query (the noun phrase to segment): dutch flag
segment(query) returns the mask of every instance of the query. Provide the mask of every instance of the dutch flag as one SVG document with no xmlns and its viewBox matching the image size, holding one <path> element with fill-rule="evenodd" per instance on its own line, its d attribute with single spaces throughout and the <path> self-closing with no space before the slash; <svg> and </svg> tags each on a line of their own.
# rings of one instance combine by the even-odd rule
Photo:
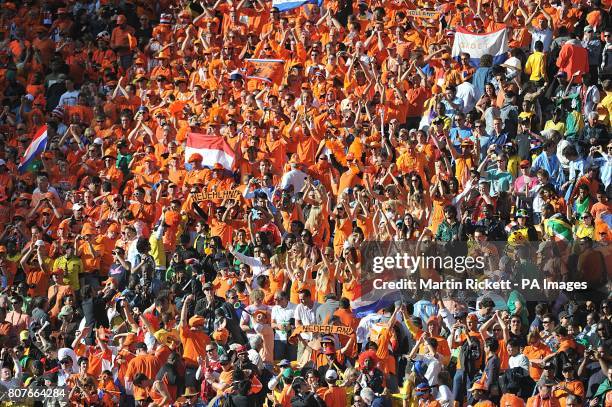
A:
<svg viewBox="0 0 612 407">
<path fill-rule="evenodd" d="M 32 141 L 25 151 L 23 156 L 18 167 L 19 172 L 23 173 L 29 169 L 31 165 L 40 154 L 45 150 L 47 143 L 47 125 L 44 125 L 37 131 Z"/>
</svg>

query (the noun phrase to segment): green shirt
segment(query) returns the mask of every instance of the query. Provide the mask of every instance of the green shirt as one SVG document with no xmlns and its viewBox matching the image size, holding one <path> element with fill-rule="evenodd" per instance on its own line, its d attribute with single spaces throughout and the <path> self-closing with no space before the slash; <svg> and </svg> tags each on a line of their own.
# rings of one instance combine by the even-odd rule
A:
<svg viewBox="0 0 612 407">
<path fill-rule="evenodd" d="M 444 220 L 438 227 L 436 235 L 436 240 L 444 242 L 450 242 L 454 236 L 458 236 L 459 232 L 460 222 L 455 222 L 452 226 L 448 221 Z"/>
</svg>

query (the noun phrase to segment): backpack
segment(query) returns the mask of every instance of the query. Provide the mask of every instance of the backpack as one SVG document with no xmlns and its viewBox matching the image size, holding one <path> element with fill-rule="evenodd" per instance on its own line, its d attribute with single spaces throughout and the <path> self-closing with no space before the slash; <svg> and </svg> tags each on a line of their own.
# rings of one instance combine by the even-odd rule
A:
<svg viewBox="0 0 612 407">
<path fill-rule="evenodd" d="M 474 338 L 469 341 L 466 340 L 461 346 L 460 349 L 459 358 L 461 365 L 468 376 L 473 377 L 478 371 L 477 362 L 481 360 L 482 352 L 480 346 L 480 342 Z"/>
</svg>

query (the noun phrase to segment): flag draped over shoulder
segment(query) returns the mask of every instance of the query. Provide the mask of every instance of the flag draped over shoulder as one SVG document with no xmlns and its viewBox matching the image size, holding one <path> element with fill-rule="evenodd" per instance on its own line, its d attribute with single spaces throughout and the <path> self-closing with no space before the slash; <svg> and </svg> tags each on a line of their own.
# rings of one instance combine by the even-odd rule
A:
<svg viewBox="0 0 612 407">
<path fill-rule="evenodd" d="M 457 27 L 454 37 L 452 52 L 452 57 L 459 57 L 462 52 L 468 53 L 473 64 L 478 65 L 482 56 L 486 54 L 492 55 L 495 64 L 501 64 L 506 58 L 506 53 L 508 50 L 508 38 L 507 29 L 503 28 L 493 32 L 481 34 L 473 33 L 462 27 Z"/>
<path fill-rule="evenodd" d="M 267 82 L 271 82 L 277 85 L 281 85 L 284 74 L 284 60 L 276 59 L 246 59 L 247 63 L 247 78 L 250 79 L 262 80 Z"/>
<path fill-rule="evenodd" d="M 189 158 L 194 154 L 200 154 L 202 157 L 202 165 L 207 166 L 212 168 L 215 164 L 221 164 L 226 170 L 231 170 L 235 160 L 235 153 L 223 137 L 215 135 L 210 135 L 198 133 L 188 133 L 187 140 L 187 144 L 185 150 L 185 162 L 188 162 Z"/>
</svg>

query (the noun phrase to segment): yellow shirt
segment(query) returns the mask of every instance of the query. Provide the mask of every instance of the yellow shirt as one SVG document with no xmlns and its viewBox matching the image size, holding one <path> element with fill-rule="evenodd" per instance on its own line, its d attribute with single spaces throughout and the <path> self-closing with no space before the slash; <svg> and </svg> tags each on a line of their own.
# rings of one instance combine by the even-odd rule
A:
<svg viewBox="0 0 612 407">
<path fill-rule="evenodd" d="M 538 81 L 545 78 L 545 57 L 544 53 L 536 51 L 528 57 L 525 68 L 525 73 L 530 74 L 530 81 Z"/>
<path fill-rule="evenodd" d="M 610 119 L 612 115 L 612 92 L 608 92 L 604 99 L 599 103 L 602 108 L 597 110 L 600 115 L 600 120 L 605 124 L 610 124 Z"/>
<path fill-rule="evenodd" d="M 552 120 L 548 120 L 545 124 L 544 130 L 546 130 L 550 129 L 555 130 L 561 134 L 561 135 L 565 135 L 566 127 L 564 122 L 560 122 L 555 124 Z"/>
</svg>

